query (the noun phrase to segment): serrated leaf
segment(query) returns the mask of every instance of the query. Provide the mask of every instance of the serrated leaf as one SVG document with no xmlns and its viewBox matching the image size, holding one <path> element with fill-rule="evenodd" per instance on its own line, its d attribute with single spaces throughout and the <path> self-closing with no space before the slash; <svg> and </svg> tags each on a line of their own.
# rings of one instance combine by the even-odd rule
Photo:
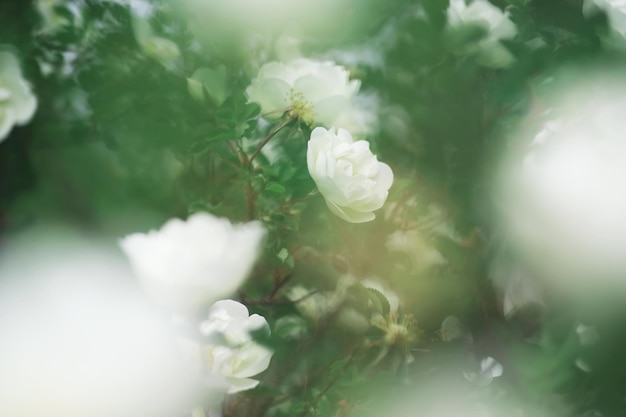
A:
<svg viewBox="0 0 626 417">
<path fill-rule="evenodd" d="M 381 292 L 375 289 L 371 288 L 366 288 L 369 296 L 369 299 L 380 314 L 385 315 L 389 314 L 390 310 L 390 304 L 386 296 Z"/>
</svg>

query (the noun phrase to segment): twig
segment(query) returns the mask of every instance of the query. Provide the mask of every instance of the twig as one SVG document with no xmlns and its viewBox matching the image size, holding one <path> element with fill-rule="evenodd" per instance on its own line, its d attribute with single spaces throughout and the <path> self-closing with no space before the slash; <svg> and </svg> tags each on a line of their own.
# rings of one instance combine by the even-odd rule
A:
<svg viewBox="0 0 626 417">
<path fill-rule="evenodd" d="M 279 132 L 283 129 L 296 118 L 292 117 L 287 119 L 277 127 L 269 133 L 267 137 L 260 143 L 248 160 L 247 165 L 248 163 L 248 169 L 250 169 L 253 161 L 258 155 L 261 151 L 264 146 Z"/>
<path fill-rule="evenodd" d="M 282 122 L 282 123 L 269 133 L 267 137 L 260 143 L 253 153 L 244 164 L 247 166 L 249 178 L 248 178 L 245 191 L 246 197 L 247 214 L 248 220 L 254 220 L 255 216 L 255 199 L 254 190 L 252 184 L 252 164 L 254 160 L 258 155 L 262 149 L 274 136 L 288 125 L 295 120 L 295 117 L 290 117 Z M 243 154 L 243 158 L 245 158 L 245 154 Z"/>
</svg>

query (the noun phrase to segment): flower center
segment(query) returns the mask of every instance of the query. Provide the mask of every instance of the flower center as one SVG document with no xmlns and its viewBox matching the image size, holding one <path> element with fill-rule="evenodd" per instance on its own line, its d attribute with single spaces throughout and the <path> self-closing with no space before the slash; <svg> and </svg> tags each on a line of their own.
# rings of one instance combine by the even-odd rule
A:
<svg viewBox="0 0 626 417">
<path fill-rule="evenodd" d="M 296 117 L 304 122 L 308 125 L 313 125 L 314 119 L 316 114 L 314 110 L 313 105 L 311 102 L 305 100 L 304 96 L 301 92 L 297 92 L 292 89 L 288 94 L 288 101 L 292 104 L 288 113 L 289 117 Z"/>
</svg>

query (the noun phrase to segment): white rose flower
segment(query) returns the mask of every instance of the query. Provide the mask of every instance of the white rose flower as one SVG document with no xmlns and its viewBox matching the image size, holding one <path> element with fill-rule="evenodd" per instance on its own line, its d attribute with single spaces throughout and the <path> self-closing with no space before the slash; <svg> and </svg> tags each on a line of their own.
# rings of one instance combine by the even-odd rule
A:
<svg viewBox="0 0 626 417">
<path fill-rule="evenodd" d="M 465 0 L 450 0 L 450 4 L 447 12 L 448 26 L 453 29 L 469 25 L 475 25 L 482 26 L 487 32 L 486 36 L 480 40 L 476 47 L 467 51 L 476 53 L 481 64 L 490 67 L 504 67 L 510 65 L 514 59 L 513 55 L 499 41 L 503 39 L 511 39 L 516 36 L 517 31 L 516 27 L 506 14 L 486 0 L 473 0 L 468 6 Z"/>
<path fill-rule="evenodd" d="M 269 326 L 267 322 L 262 316 L 255 314 L 250 316 L 246 307 L 242 304 L 232 300 L 222 300 L 215 303 L 210 309 L 208 319 L 200 324 L 200 330 L 202 334 L 214 343 L 208 344 L 203 347 L 204 358 L 211 372 L 225 378 L 230 384 L 228 392 L 230 394 L 254 388 L 258 385 L 259 381 L 251 378 L 267 369 L 273 353 L 271 350 L 255 342 L 250 335 L 251 331 L 265 330 L 269 333 Z"/>
<path fill-rule="evenodd" d="M 142 285 L 159 303 L 179 311 L 192 312 L 236 291 L 249 274 L 257 256 L 264 231 L 258 222 L 236 225 L 231 224 L 229 220 L 206 213 L 195 213 L 186 221 L 175 219 L 170 220 L 158 231 L 152 231 L 146 234 L 138 233 L 127 236 L 120 243 Z"/>
<path fill-rule="evenodd" d="M 622 37 L 626 37 L 626 0 L 584 0 L 583 7 L 583 13 L 586 15 L 592 14 L 598 10 L 604 11 L 607 15 L 611 28 L 621 35 Z"/>
<path fill-rule="evenodd" d="M 37 107 L 37 99 L 33 94 L 29 85 L 22 75 L 18 59 L 14 54 L 8 51 L 0 51 L 0 142 L 6 138 L 14 125 L 23 125 L 29 122 L 33 116 Z"/>
<path fill-rule="evenodd" d="M 348 130 L 332 128 L 328 130 L 318 127 L 312 131 L 307 150 L 307 159 L 308 169 L 320 192 L 324 197 L 329 208 L 336 215 L 349 222 L 356 223 L 368 222 L 375 219 L 374 211 L 380 209 L 384 204 L 393 181 L 393 172 L 387 164 L 379 162 L 371 152 L 367 141 L 354 141 Z"/>
<path fill-rule="evenodd" d="M 249 101 L 258 103 L 266 117 L 276 120 L 281 117 L 284 112 L 290 110 L 295 115 L 307 122 L 330 126 L 337 117 L 341 113 L 348 107 L 352 97 L 360 89 L 360 82 L 356 80 L 349 80 L 349 73 L 345 68 L 330 61 L 316 61 L 300 58 L 286 64 L 279 62 L 270 62 L 262 66 L 257 76 L 245 91 Z"/>
</svg>

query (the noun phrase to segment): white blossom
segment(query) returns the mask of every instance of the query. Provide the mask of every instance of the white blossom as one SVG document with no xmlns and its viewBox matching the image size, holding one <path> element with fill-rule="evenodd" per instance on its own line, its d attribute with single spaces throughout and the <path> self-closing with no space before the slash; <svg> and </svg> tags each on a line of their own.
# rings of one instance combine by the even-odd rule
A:
<svg viewBox="0 0 626 417">
<path fill-rule="evenodd" d="M 264 231 L 258 221 L 234 226 L 228 219 L 219 218 L 207 213 L 196 213 L 184 221 L 177 219 L 170 220 L 158 231 L 152 231 L 146 234 L 138 233 L 127 236 L 120 243 L 140 281 L 148 292 L 159 302 L 178 311 L 191 312 L 208 305 L 216 300 L 230 295 L 237 290 L 247 277 L 257 256 Z"/>
<path fill-rule="evenodd" d="M 348 222 L 359 223 L 371 221 L 376 217 L 373 211 L 380 209 L 384 204 L 393 181 L 393 172 L 387 164 L 379 162 L 370 150 L 368 141 L 354 141 L 348 130 L 332 128 L 328 130 L 320 127 L 314 129 L 308 142 L 307 157 L 308 170 L 331 211 L 335 214 Z"/>
<path fill-rule="evenodd" d="M 330 61 L 316 61 L 308 59 L 300 58 L 286 63 L 270 62 L 262 66 L 257 76 L 246 90 L 248 100 L 259 104 L 265 117 L 276 120 L 289 110 L 295 115 L 308 122 L 329 126 L 349 106 L 352 96 L 360 89 L 360 82 L 356 80 L 350 80 L 348 70 Z"/>
<path fill-rule="evenodd" d="M 208 318 L 200 324 L 200 330 L 202 334 L 209 342 L 202 347 L 203 359 L 211 373 L 224 377 L 230 385 L 228 393 L 234 393 L 255 388 L 260 382 L 251 378 L 267 369 L 273 353 L 270 349 L 261 345 L 253 340 L 250 333 L 254 331 L 269 331 L 269 326 L 266 320 L 261 316 L 256 314 L 250 315 L 246 307 L 242 304 L 232 300 L 222 300 L 217 302 L 210 308 Z"/>
<path fill-rule="evenodd" d="M 625 88 L 620 78 L 611 79 L 609 73 L 596 76 L 587 73 L 585 83 L 573 87 L 569 84 L 566 92 L 555 97 L 547 121 L 534 137 L 525 138 L 504 161 L 502 173 L 498 177 L 498 203 L 506 236 L 515 252 L 522 255 L 541 278 L 551 280 L 564 290 L 589 296 L 588 290 L 599 289 L 599 284 L 623 285 L 623 273 L 626 269 L 624 250 L 626 239 L 626 222 L 623 215 L 626 209 L 626 192 L 623 186 L 623 179 L 626 173 L 626 141 L 621 133 L 624 129 L 623 114 L 626 109 Z M 576 284 L 587 283 L 582 287 Z"/>
<path fill-rule="evenodd" d="M 480 64 L 491 67 L 505 67 L 511 64 L 514 58 L 510 52 L 500 42 L 500 40 L 514 38 L 517 33 L 516 27 L 506 14 L 486 0 L 474 0 L 468 5 L 465 0 L 451 0 L 447 13 L 448 24 L 451 29 L 455 29 L 471 25 L 479 26 L 483 28 L 487 31 L 486 35 L 473 47 L 467 50 L 467 52 L 476 52 Z"/>
<path fill-rule="evenodd" d="M 8 136 L 14 125 L 23 125 L 27 123 L 32 119 L 37 107 L 37 100 L 31 89 L 27 81 L 23 78 L 18 59 L 14 54 L 6 50 L 0 51 L 0 142 Z"/>
<path fill-rule="evenodd" d="M 179 415 L 190 406 L 199 393 L 200 382 L 191 368 L 184 363 L 176 345 L 176 336 L 168 322 L 141 297 L 132 283 L 132 274 L 125 261 L 95 240 L 82 238 L 77 232 L 68 232 L 53 228 L 36 228 L 15 236 L 4 245 L 0 254 L 0 329 L 3 338 L 0 359 L 0 416 L 25 416 L 48 415 L 70 417 L 101 416 L 148 416 Z"/>
</svg>

